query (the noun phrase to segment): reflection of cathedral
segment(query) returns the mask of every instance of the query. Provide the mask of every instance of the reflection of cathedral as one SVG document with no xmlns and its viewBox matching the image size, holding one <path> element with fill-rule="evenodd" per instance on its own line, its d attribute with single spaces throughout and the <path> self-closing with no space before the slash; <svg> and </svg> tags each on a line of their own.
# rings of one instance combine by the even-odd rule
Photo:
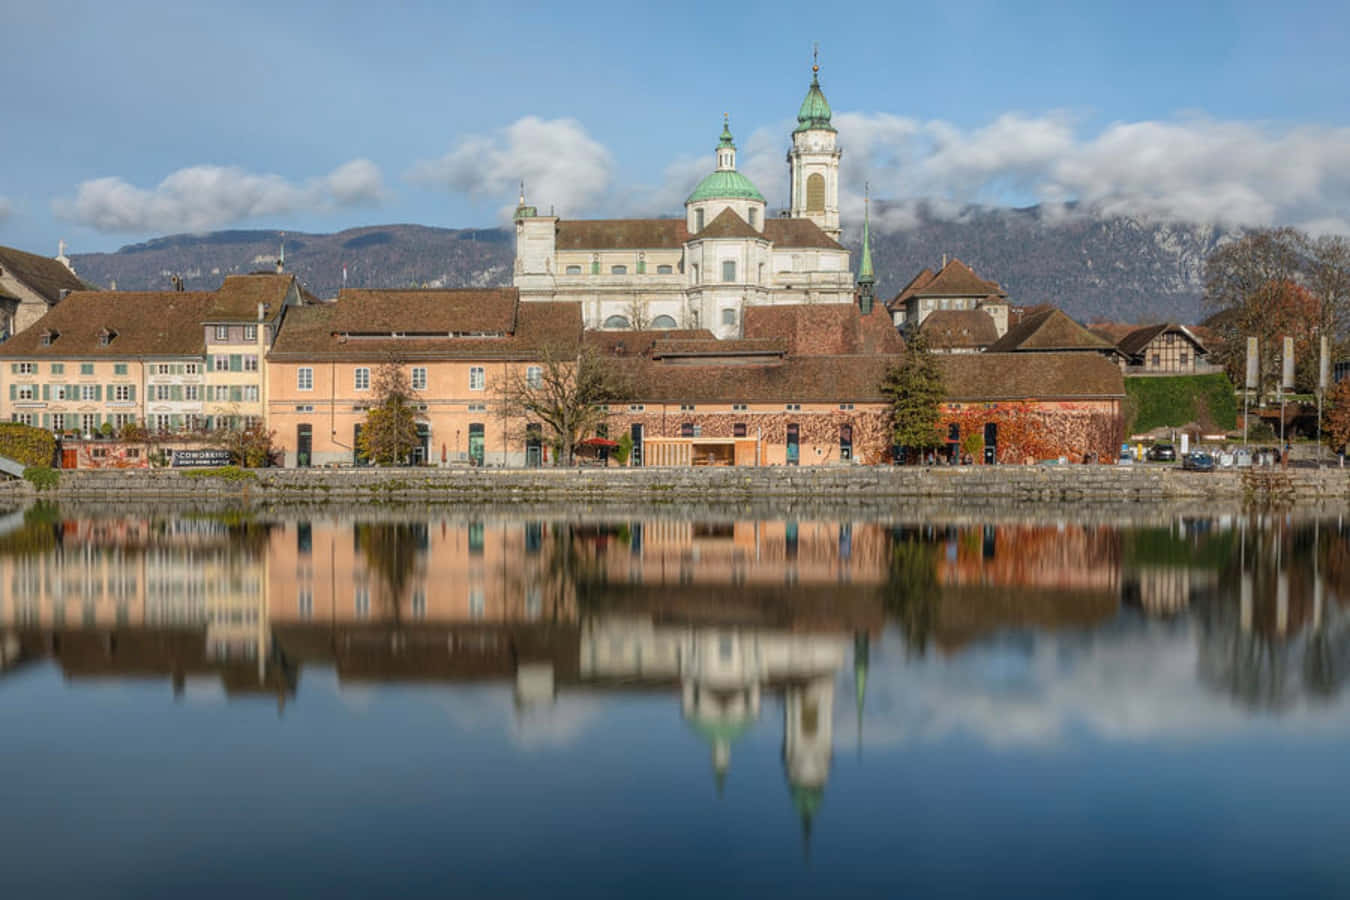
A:
<svg viewBox="0 0 1350 900">
<path fill-rule="evenodd" d="M 710 744 L 714 769 L 720 790 L 729 769 L 733 744 L 746 734 L 759 717 L 764 692 L 782 693 L 784 705 L 783 750 L 789 784 L 807 818 L 814 812 L 828 776 L 832 751 L 835 677 L 846 661 L 848 637 L 842 633 L 817 634 L 698 626 L 660 626 L 645 618 L 612 616 L 586 621 L 581 630 L 581 678 L 632 683 L 677 681 L 680 691 L 682 712 L 690 727 Z"/>
</svg>

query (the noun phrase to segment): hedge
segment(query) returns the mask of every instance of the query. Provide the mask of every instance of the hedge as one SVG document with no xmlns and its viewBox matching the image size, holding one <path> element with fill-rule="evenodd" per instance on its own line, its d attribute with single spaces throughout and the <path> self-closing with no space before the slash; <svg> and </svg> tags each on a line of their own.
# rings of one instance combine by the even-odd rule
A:
<svg viewBox="0 0 1350 900">
<path fill-rule="evenodd" d="M 54 461 L 56 442 L 55 436 L 49 430 L 16 423 L 0 423 L 0 454 L 15 460 L 27 466 L 50 466 Z"/>
<path fill-rule="evenodd" d="M 1135 412 L 1133 424 L 1129 426 L 1132 432 L 1144 432 L 1160 427 L 1178 427 L 1207 418 L 1224 431 L 1237 428 L 1237 405 L 1233 386 L 1224 373 L 1203 375 L 1181 376 L 1139 376 L 1125 378 L 1125 390 Z"/>
</svg>

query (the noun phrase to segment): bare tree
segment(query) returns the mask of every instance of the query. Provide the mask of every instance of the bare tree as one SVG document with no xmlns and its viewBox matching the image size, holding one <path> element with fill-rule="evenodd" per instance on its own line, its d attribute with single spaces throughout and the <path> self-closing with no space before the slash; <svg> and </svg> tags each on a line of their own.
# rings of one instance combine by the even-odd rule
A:
<svg viewBox="0 0 1350 900">
<path fill-rule="evenodd" d="M 636 293 L 625 309 L 625 314 L 629 321 L 632 329 L 638 331 L 644 331 L 650 329 L 650 317 L 647 305 Z"/>
<path fill-rule="evenodd" d="M 625 362 L 602 357 L 591 346 L 583 344 L 579 349 L 557 346 L 543 348 L 538 363 L 516 369 L 499 382 L 498 399 L 505 417 L 516 424 L 517 437 L 523 437 L 529 425 L 538 423 L 559 449 L 564 465 L 572 465 L 580 442 L 608 418 L 607 404 L 627 401 L 632 395 L 632 383 Z"/>
</svg>

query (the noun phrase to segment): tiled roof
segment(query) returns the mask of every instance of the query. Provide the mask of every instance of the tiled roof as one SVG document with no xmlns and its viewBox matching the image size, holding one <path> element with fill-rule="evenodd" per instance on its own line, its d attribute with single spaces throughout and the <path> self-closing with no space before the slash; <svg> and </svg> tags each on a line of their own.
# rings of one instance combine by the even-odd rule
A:
<svg viewBox="0 0 1350 900">
<path fill-rule="evenodd" d="M 420 311 L 401 302 L 409 295 L 419 295 L 415 302 L 430 302 L 426 295 L 445 294 L 515 295 L 514 289 L 480 291 L 343 291 L 336 303 L 295 307 L 288 312 L 269 358 L 288 361 L 359 360 L 381 362 L 393 358 L 407 360 L 468 359 L 537 359 L 545 348 L 575 354 L 582 328 L 579 303 L 520 302 L 512 297 L 503 305 L 501 298 L 486 297 L 477 309 L 473 304 L 443 303 L 432 312 L 438 333 L 431 335 L 418 317 Z M 448 337 L 450 333 L 498 332 L 505 332 L 505 337 Z M 367 313 L 380 327 L 349 328 Z M 413 336 L 395 338 L 348 336 L 395 332 Z"/>
<path fill-rule="evenodd" d="M 1119 367 L 1098 352 L 1047 353 L 986 353 L 941 355 L 937 357 L 943 372 L 946 396 L 948 400 L 984 402 L 1041 399 L 1049 400 L 1106 399 L 1124 397 L 1124 383 Z"/>
<path fill-rule="evenodd" d="M 767 218 L 764 223 L 764 237 L 768 238 L 778 248 L 821 249 L 843 250 L 845 248 L 819 228 L 813 221 L 803 218 Z"/>
<path fill-rule="evenodd" d="M 997 328 L 991 316 L 984 309 L 970 310 L 938 310 L 929 314 L 920 326 L 920 332 L 934 349 L 959 349 L 988 347 L 998 340 Z"/>
<path fill-rule="evenodd" d="M 0 246 L 0 268 L 12 275 L 41 296 L 50 304 L 59 302 L 61 290 L 74 291 L 86 291 L 94 289 L 81 280 L 62 263 L 54 259 L 29 253 L 12 248 Z"/>
<path fill-rule="evenodd" d="M 893 298 L 886 303 L 887 309 L 893 309 L 904 302 L 918 290 L 934 278 L 934 274 L 931 269 L 925 267 Z"/>
<path fill-rule="evenodd" d="M 743 337 L 750 339 L 775 338 L 784 341 L 790 354 L 830 355 L 896 353 L 903 350 L 905 343 L 888 316 L 877 311 L 865 316 L 854 303 L 822 303 L 818 304 L 791 304 L 748 307 L 743 314 Z"/>
<path fill-rule="evenodd" d="M 177 356 L 199 356 L 205 353 L 202 319 L 216 299 L 212 292 L 175 292 L 83 291 L 73 293 L 52 308 L 36 323 L 0 346 L 0 357 L 27 359 L 59 359 L 77 357 Z M 106 347 L 99 342 L 105 328 L 117 333 Z M 41 343 L 42 334 L 51 330 L 59 335 L 49 346 Z"/>
<path fill-rule="evenodd" d="M 694 341 L 715 340 L 714 334 L 708 329 L 680 329 L 678 330 L 650 330 L 612 331 L 588 330 L 584 336 L 585 343 L 593 347 L 601 354 L 607 356 L 647 356 L 658 341 Z"/>
<path fill-rule="evenodd" d="M 1162 323 L 1143 327 L 1133 330 L 1119 340 L 1117 346 L 1120 351 L 1127 356 L 1134 356 L 1142 352 L 1150 342 L 1159 335 L 1169 332 L 1181 334 L 1195 345 L 1202 353 L 1206 352 L 1204 346 L 1195 334 L 1185 327 L 1172 323 Z"/>
<path fill-rule="evenodd" d="M 690 240 L 698 240 L 708 238 L 745 238 L 765 240 L 766 236 L 757 231 L 748 224 L 731 208 L 727 207 L 715 217 L 700 231 L 690 236 Z"/>
<path fill-rule="evenodd" d="M 888 368 L 903 360 L 899 354 L 863 356 L 799 356 L 762 364 L 666 364 L 658 361 L 637 359 L 624 362 L 634 381 L 636 402 L 695 403 L 885 402 L 880 387 Z M 1119 368 L 1097 353 L 1051 354 L 983 354 L 942 355 L 937 359 L 943 373 L 947 400 L 969 402 L 1120 399 L 1125 393 Z"/>
<path fill-rule="evenodd" d="M 995 353 L 1019 351 L 1106 350 L 1114 349 L 1111 343 L 1091 333 L 1057 308 L 1049 308 L 1025 317 L 988 349 Z"/>
<path fill-rule="evenodd" d="M 990 295 L 1007 296 L 998 283 L 979 278 L 970 267 L 960 260 L 953 258 L 931 279 L 914 293 L 919 296 L 939 296 L 984 297 Z"/>
<path fill-rule="evenodd" d="M 1119 341 L 1138 327 L 1134 325 L 1126 323 L 1103 321 L 1090 323 L 1086 326 L 1091 333 L 1115 345 L 1119 345 Z"/>
<path fill-rule="evenodd" d="M 570 250 L 661 249 L 680 249 L 689 236 L 683 218 L 660 219 L 576 220 L 560 220 L 556 227 L 556 250 Z"/>
<path fill-rule="evenodd" d="M 659 340 L 652 345 L 649 356 L 654 359 L 682 357 L 729 357 L 749 355 L 770 355 L 783 356 L 787 350 L 786 341 L 778 338 L 743 339 L 729 339 L 723 340 L 711 339 Z"/>
<path fill-rule="evenodd" d="M 278 314 L 287 294 L 295 280 L 294 274 L 227 275 L 222 285 L 215 293 L 216 301 L 207 312 L 204 322 L 256 322 L 258 303 L 265 305 L 264 316 L 269 320 Z"/>
<path fill-rule="evenodd" d="M 392 290 L 346 289 L 340 290 L 332 325 L 334 331 L 351 334 L 429 334 L 472 333 L 503 334 L 513 331 L 518 295 L 517 288 L 498 288 L 442 290 Z"/>
</svg>

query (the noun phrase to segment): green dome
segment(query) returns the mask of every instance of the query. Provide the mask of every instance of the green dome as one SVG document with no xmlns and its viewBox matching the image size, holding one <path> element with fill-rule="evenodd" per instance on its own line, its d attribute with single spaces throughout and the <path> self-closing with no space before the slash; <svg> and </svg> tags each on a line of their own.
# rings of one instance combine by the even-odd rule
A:
<svg viewBox="0 0 1350 900">
<path fill-rule="evenodd" d="M 688 198 L 686 204 L 712 199 L 745 199 L 766 202 L 764 197 L 747 177 L 735 170 L 719 170 L 711 173 L 702 179 Z"/>
<path fill-rule="evenodd" d="M 831 123 L 831 111 L 820 87 L 817 74 L 813 73 L 813 78 L 807 94 L 799 110 L 798 117 L 798 126 L 794 130 L 794 134 L 812 130 L 822 130 L 832 132 L 837 132 Z"/>
</svg>

